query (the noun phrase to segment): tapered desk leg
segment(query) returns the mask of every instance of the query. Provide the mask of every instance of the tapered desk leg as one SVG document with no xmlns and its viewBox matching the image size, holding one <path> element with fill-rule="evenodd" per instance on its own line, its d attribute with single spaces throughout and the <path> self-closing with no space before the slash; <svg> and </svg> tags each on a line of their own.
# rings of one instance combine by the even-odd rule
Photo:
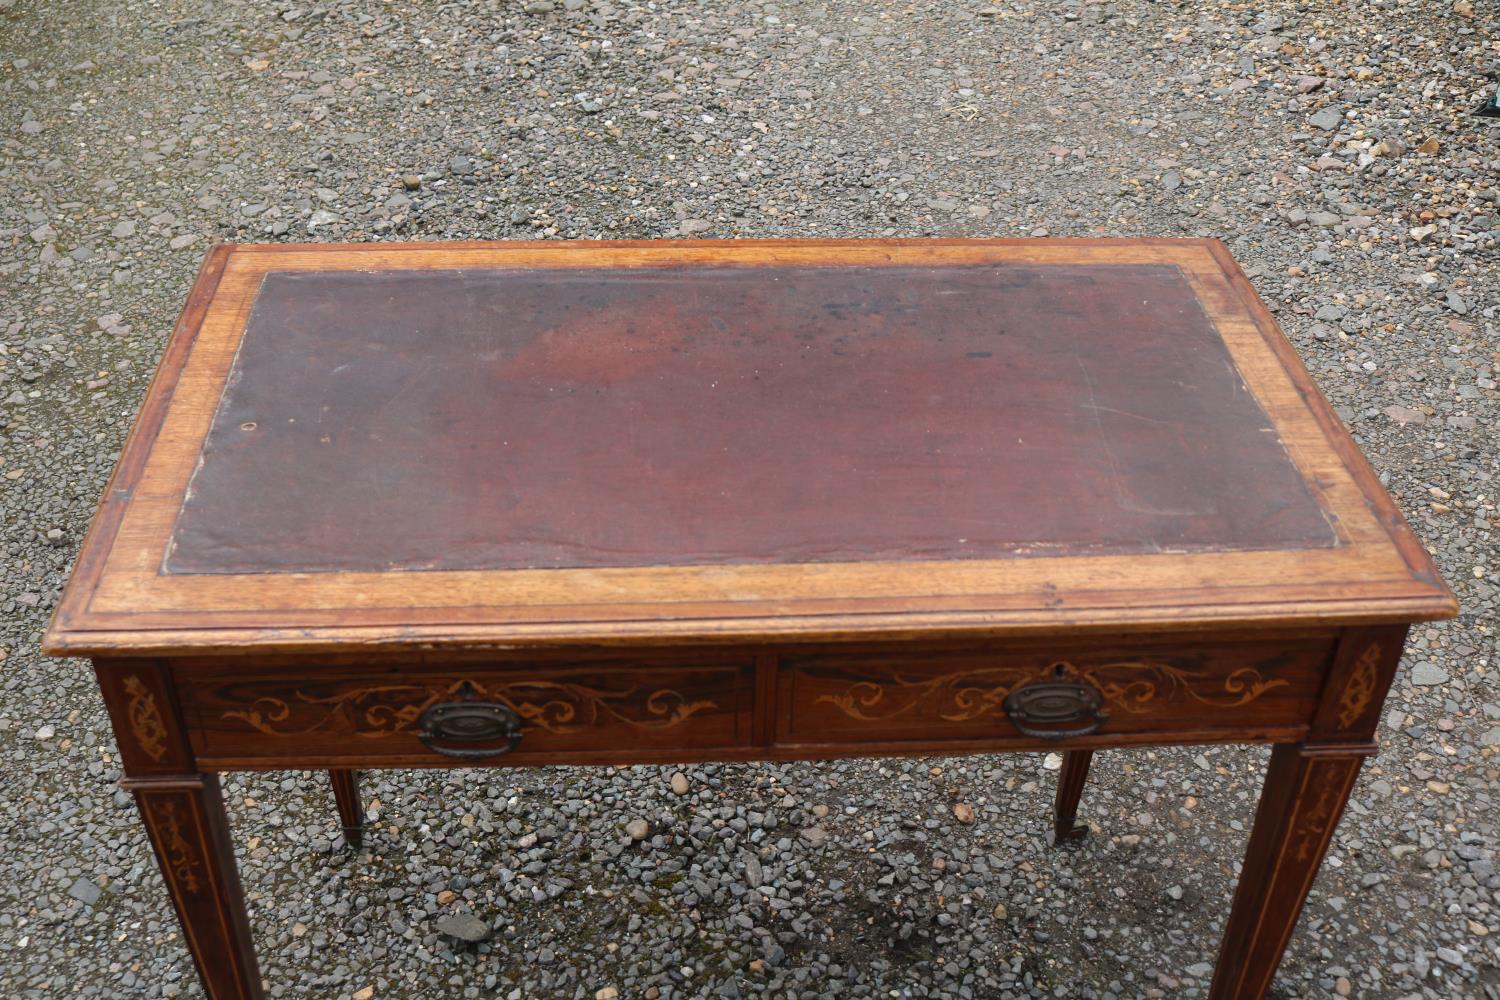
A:
<svg viewBox="0 0 1500 1000">
<path fill-rule="evenodd" d="M 1079 839 L 1087 833 L 1087 826 L 1075 828 L 1075 818 L 1093 754 L 1092 750 L 1075 750 L 1063 752 L 1054 811 L 1054 826 L 1052 842 L 1055 846 L 1071 839 Z"/>
<path fill-rule="evenodd" d="M 1209 996 L 1211 1000 L 1258 1000 L 1266 994 L 1364 759 L 1374 747 L 1279 745 L 1274 748 Z"/>
<path fill-rule="evenodd" d="M 364 817 L 364 810 L 358 786 L 358 772 L 352 769 L 331 769 L 329 773 L 344 836 L 347 843 L 356 848 L 361 846 Z"/>
<path fill-rule="evenodd" d="M 185 937 L 209 1000 L 260 1000 L 264 998 L 217 775 L 128 779 L 124 784 L 134 793 Z"/>
</svg>

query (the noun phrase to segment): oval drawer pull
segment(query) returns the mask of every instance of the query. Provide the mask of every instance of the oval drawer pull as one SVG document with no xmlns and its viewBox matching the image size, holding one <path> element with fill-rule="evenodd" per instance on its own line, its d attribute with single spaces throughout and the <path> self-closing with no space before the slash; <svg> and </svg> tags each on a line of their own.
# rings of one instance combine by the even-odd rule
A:
<svg viewBox="0 0 1500 1000">
<path fill-rule="evenodd" d="M 1097 731 L 1110 715 L 1101 710 L 1102 697 L 1098 689 L 1086 683 L 1045 682 L 1023 686 L 1004 698 L 1003 707 L 1015 727 L 1026 736 L 1044 739 L 1058 739 L 1089 735 Z M 1055 728 L 1086 719 L 1084 726 L 1073 728 Z"/>
<path fill-rule="evenodd" d="M 459 701 L 432 705 L 421 714 L 415 732 L 424 745 L 435 752 L 462 759 L 481 759 L 503 755 L 515 749 L 522 738 L 522 721 L 515 711 L 505 704 L 470 701 Z M 505 739 L 503 746 L 442 746 L 439 741 L 454 743 L 491 743 Z"/>
</svg>

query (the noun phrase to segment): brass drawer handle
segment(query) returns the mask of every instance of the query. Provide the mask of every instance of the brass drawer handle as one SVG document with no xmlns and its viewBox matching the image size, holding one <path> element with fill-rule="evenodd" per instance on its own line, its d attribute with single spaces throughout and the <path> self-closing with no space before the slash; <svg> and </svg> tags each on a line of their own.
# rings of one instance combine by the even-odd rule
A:
<svg viewBox="0 0 1500 1000">
<path fill-rule="evenodd" d="M 503 755 L 515 749 L 522 738 L 522 721 L 515 711 L 505 704 L 473 701 L 458 701 L 432 705 L 420 715 L 415 732 L 424 745 L 433 751 L 456 758 L 476 760 Z M 504 745 L 479 747 L 440 745 L 439 741 L 458 743 L 492 743 L 505 739 Z"/>
<path fill-rule="evenodd" d="M 1109 717 L 1107 712 L 1101 710 L 1102 696 L 1096 688 L 1088 684 L 1047 682 L 1028 685 L 1018 689 L 1005 698 L 1003 707 L 1015 727 L 1026 736 L 1051 740 L 1090 735 L 1098 730 Z M 1085 719 L 1089 720 L 1085 725 L 1070 729 L 1057 727 Z"/>
</svg>

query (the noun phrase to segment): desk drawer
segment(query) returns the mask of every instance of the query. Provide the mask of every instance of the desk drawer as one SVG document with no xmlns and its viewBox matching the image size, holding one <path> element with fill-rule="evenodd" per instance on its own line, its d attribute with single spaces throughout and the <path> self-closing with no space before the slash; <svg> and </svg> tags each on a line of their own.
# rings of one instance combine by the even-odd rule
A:
<svg viewBox="0 0 1500 1000">
<path fill-rule="evenodd" d="M 1213 646 L 1125 645 L 1024 649 L 874 653 L 835 652 L 783 657 L 778 675 L 778 744 L 1011 741 L 1076 737 L 1146 734 L 1184 737 L 1301 726 L 1309 722 L 1333 648 L 1331 639 Z"/>
<path fill-rule="evenodd" d="M 246 669 L 176 667 L 176 685 L 199 760 L 215 763 L 285 759 L 397 764 L 524 763 L 545 756 L 549 761 L 628 760 L 668 749 L 681 752 L 736 747 L 748 743 L 753 702 L 753 667 L 750 661 L 730 662 L 710 660 L 608 661 L 589 663 L 449 663 L 304 667 L 283 673 L 256 668 L 253 680 L 243 680 Z M 466 742 L 465 733 L 484 738 Z M 462 756 L 442 751 L 473 751 Z"/>
</svg>

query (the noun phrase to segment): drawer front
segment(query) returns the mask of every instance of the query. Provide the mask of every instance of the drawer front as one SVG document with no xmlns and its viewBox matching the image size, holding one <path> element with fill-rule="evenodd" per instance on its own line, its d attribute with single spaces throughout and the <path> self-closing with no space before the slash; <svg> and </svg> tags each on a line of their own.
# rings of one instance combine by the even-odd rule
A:
<svg viewBox="0 0 1500 1000">
<path fill-rule="evenodd" d="M 1017 741 L 1119 736 L 1146 734 L 1183 737 L 1303 726 L 1309 722 L 1333 648 L 1332 639 L 1220 646 L 1138 645 L 1056 650 L 943 651 L 881 654 L 833 653 L 783 657 L 778 673 L 778 744 Z"/>
<path fill-rule="evenodd" d="M 176 688 L 192 733 L 194 751 L 202 761 L 339 760 L 404 764 L 477 762 L 524 763 L 537 758 L 628 761 L 661 756 L 662 751 L 688 752 L 741 746 L 749 741 L 754 671 L 750 662 L 610 662 L 575 664 L 481 663 L 311 667 L 284 671 L 176 668 Z M 504 753 L 461 760 L 428 745 L 464 750 L 498 749 L 509 742 L 501 736 L 470 744 L 449 734 L 464 723 L 453 716 L 491 720 L 500 715 L 518 727 L 519 739 Z M 434 721 L 446 714 L 445 734 L 433 739 Z"/>
</svg>

